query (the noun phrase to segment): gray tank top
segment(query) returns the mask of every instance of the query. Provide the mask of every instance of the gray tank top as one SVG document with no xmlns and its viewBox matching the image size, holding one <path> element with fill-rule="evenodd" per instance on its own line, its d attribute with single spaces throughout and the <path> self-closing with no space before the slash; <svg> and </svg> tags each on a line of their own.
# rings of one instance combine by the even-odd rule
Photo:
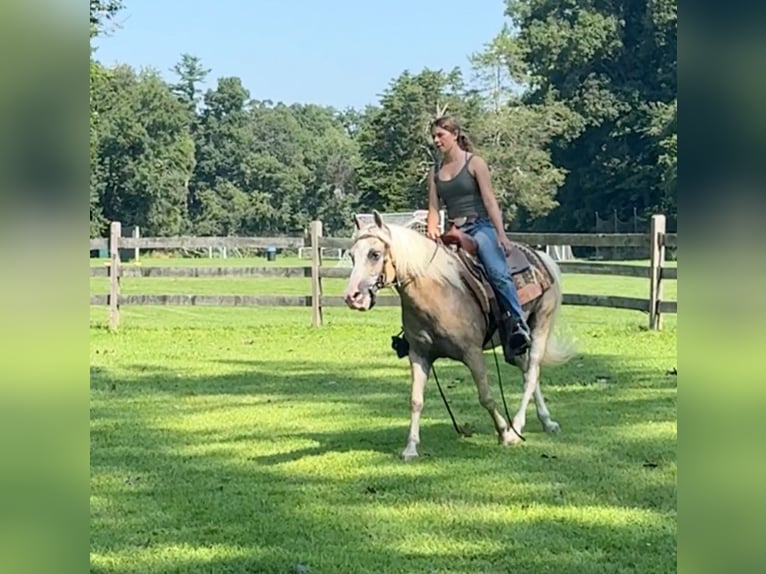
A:
<svg viewBox="0 0 766 574">
<path fill-rule="evenodd" d="M 468 164 L 472 156 L 466 152 L 466 160 L 462 168 L 452 179 L 445 181 L 440 179 L 438 175 L 440 165 L 435 168 L 434 178 L 437 194 L 447 210 L 447 218 L 452 219 L 462 217 L 489 217 L 486 208 L 482 199 L 478 182 L 468 169 Z"/>
</svg>

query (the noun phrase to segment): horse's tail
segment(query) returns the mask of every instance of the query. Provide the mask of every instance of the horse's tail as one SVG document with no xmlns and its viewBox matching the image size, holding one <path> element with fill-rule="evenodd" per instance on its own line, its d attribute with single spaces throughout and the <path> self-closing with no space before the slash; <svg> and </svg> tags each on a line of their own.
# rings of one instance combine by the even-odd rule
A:
<svg viewBox="0 0 766 574">
<path fill-rule="evenodd" d="M 537 253 L 550 272 L 554 280 L 551 289 L 555 295 L 554 308 L 550 317 L 550 329 L 542 364 L 554 365 L 566 363 L 576 354 L 576 347 L 574 341 L 571 337 L 555 333 L 556 321 L 561 310 L 563 298 L 563 292 L 560 267 L 551 256 L 543 251 L 537 251 Z"/>
</svg>

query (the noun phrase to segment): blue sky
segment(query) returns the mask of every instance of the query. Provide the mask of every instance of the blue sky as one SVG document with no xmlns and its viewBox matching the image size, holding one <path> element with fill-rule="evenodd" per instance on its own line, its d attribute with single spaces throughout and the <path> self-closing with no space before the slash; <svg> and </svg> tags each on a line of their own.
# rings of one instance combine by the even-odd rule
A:
<svg viewBox="0 0 766 574">
<path fill-rule="evenodd" d="M 184 52 L 200 57 L 204 66 L 211 69 L 206 86 L 212 87 L 220 76 L 239 76 L 253 98 L 333 106 L 339 109 L 375 104 L 391 80 L 406 70 L 418 72 L 424 68 L 449 70 L 456 66 L 463 68 L 466 80 L 471 78 L 468 55 L 481 50 L 500 30 L 504 21 L 504 0 L 311 0 L 185 0 L 125 0 L 125 9 L 117 18 L 121 26 L 96 42 L 96 58 L 106 65 L 126 63 L 136 67 L 154 67 L 169 79 L 174 77 L 170 70 Z"/>
</svg>

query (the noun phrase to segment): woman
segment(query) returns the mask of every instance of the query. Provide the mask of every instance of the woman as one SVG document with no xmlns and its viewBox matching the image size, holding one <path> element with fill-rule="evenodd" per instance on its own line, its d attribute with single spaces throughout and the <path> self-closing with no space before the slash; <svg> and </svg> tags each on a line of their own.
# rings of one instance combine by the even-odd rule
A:
<svg viewBox="0 0 766 574">
<path fill-rule="evenodd" d="M 448 223 L 457 226 L 476 240 L 478 247 L 478 257 L 485 268 L 499 300 L 504 309 L 504 330 L 509 335 L 504 344 L 512 356 L 525 352 L 530 342 L 529 328 L 526 323 L 506 259 L 512 247 L 503 227 L 502 216 L 492 188 L 488 166 L 483 158 L 473 153 L 473 145 L 452 116 L 440 116 L 431 123 L 431 132 L 434 143 L 442 154 L 442 163 L 437 167 L 432 169 L 428 179 L 428 203 L 427 236 L 433 239 L 439 238 L 439 205 L 440 199 L 446 206 Z"/>
</svg>

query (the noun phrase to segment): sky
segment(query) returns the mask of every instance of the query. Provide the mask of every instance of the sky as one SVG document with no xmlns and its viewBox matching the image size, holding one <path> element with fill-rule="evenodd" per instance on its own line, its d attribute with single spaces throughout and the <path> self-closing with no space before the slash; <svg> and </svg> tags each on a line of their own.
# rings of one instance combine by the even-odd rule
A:
<svg viewBox="0 0 766 574">
<path fill-rule="evenodd" d="M 116 20 L 120 26 L 95 42 L 97 59 L 105 65 L 124 63 L 138 68 L 153 67 L 169 80 L 176 79 L 171 70 L 184 52 L 199 57 L 204 67 L 211 70 L 203 89 L 214 87 L 217 79 L 223 76 L 239 76 L 253 99 L 290 103 L 312 103 L 342 109 L 377 104 L 381 93 L 405 70 L 418 74 L 423 68 L 449 70 L 460 66 L 468 82 L 472 76 L 468 55 L 482 50 L 501 29 L 505 20 L 502 0 L 221 0 L 124 0 L 125 7 Z"/>
</svg>

